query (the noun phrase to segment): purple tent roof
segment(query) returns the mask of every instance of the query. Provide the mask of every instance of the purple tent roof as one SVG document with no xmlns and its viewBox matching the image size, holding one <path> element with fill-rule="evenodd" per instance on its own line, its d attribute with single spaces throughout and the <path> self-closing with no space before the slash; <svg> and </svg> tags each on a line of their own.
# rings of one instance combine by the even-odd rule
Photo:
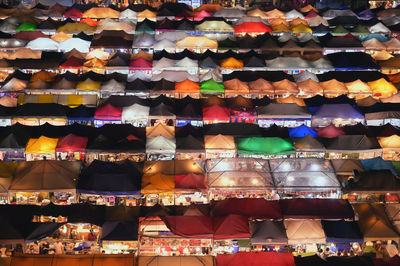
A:
<svg viewBox="0 0 400 266">
<path fill-rule="evenodd" d="M 314 114 L 313 119 L 324 119 L 345 118 L 362 119 L 364 118 L 363 114 L 352 107 L 351 105 L 347 104 L 325 104 L 320 107 L 318 111 Z"/>
</svg>

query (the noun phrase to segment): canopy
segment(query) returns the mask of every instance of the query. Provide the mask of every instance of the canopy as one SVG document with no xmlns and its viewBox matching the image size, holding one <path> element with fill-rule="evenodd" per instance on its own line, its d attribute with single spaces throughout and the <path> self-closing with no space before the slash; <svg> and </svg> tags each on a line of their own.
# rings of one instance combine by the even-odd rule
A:
<svg viewBox="0 0 400 266">
<path fill-rule="evenodd" d="M 347 183 L 345 189 L 344 187 L 344 192 L 350 193 L 365 192 L 373 193 L 374 192 L 388 193 L 392 192 L 397 193 L 400 191 L 400 180 L 388 170 L 370 170 L 357 174 L 354 179 L 350 179 Z"/>
<path fill-rule="evenodd" d="M 311 115 L 305 107 L 298 106 L 297 104 L 293 103 L 282 103 L 278 104 L 272 103 L 265 106 L 257 107 L 257 111 L 259 119 L 260 118 L 311 118 Z"/>
<path fill-rule="evenodd" d="M 232 214 L 222 217 L 213 217 L 213 223 L 214 239 L 231 239 L 246 238 L 250 238 L 250 233 L 248 219 L 246 216 Z"/>
<path fill-rule="evenodd" d="M 357 221 L 347 221 L 343 220 L 337 221 L 322 220 L 321 223 L 327 238 L 325 242 L 336 243 L 355 243 L 353 242 L 363 243 L 363 236 L 358 225 Z"/>
<path fill-rule="evenodd" d="M 265 265 L 266 262 L 271 265 L 282 266 L 292 266 L 296 265 L 294 259 L 293 255 L 290 253 L 266 252 L 240 252 L 233 254 L 218 254 L 216 257 L 216 261 L 217 265 L 222 266 L 230 266 L 253 265 Z"/>
<path fill-rule="evenodd" d="M 121 120 L 124 121 L 131 121 L 141 119 L 147 119 L 149 115 L 150 107 L 148 106 L 144 106 L 136 103 L 130 106 L 124 107 L 123 107 L 121 116 Z"/>
<path fill-rule="evenodd" d="M 104 18 L 119 18 L 120 12 L 115 10 L 111 8 L 105 7 L 93 7 L 83 13 L 82 16 L 84 18 L 88 18 L 86 17 L 93 18 L 101 19 Z"/>
<path fill-rule="evenodd" d="M 396 170 L 391 161 L 387 161 L 380 157 L 375 157 L 377 158 L 366 159 L 360 160 L 362 164 L 366 170 L 390 170 L 394 176 L 397 176 L 398 174 Z"/>
<path fill-rule="evenodd" d="M 228 108 L 223 107 L 216 105 L 214 105 L 210 107 L 204 107 L 203 110 L 203 120 L 208 121 L 218 121 L 229 122 L 230 120 L 230 113 Z"/>
<path fill-rule="evenodd" d="M 391 149 L 389 148 L 398 149 L 400 148 L 400 136 L 396 135 L 392 135 L 388 137 L 379 137 L 378 139 L 379 143 L 382 148 L 386 148 Z"/>
<path fill-rule="evenodd" d="M 355 109 L 349 104 L 323 104 L 313 116 L 313 119 L 335 119 L 339 118 L 346 119 L 364 119 L 364 115 Z"/>
<path fill-rule="evenodd" d="M 380 79 L 370 82 L 368 82 L 369 87 L 370 87 L 374 95 L 374 96 L 381 97 L 389 97 L 397 93 L 397 88 L 390 82 L 389 82 L 384 78 L 380 78 Z"/>
<path fill-rule="evenodd" d="M 203 93 L 224 93 L 224 87 L 223 83 L 216 82 L 216 81 L 212 79 L 208 79 L 210 80 L 205 81 L 200 84 L 200 91 Z"/>
<path fill-rule="evenodd" d="M 98 120 L 121 120 L 122 111 L 122 107 L 115 107 L 109 104 L 105 104 L 107 105 L 99 106 L 96 110 L 96 111 L 94 115 L 94 118 Z"/>
<path fill-rule="evenodd" d="M 345 133 L 343 129 L 335 126 L 333 124 L 329 124 L 331 125 L 324 127 L 319 127 L 314 129 L 318 132 L 317 133 L 318 137 L 329 138 L 334 138 L 340 135 L 345 135 Z"/>
<path fill-rule="evenodd" d="M 325 151 L 325 147 L 315 138 L 314 138 L 309 135 L 305 135 L 307 136 L 297 138 L 293 138 L 293 144 L 296 151 L 318 151 L 322 152 Z"/>
<path fill-rule="evenodd" d="M 211 136 L 213 135 L 208 135 L 204 136 L 205 148 L 208 149 L 228 149 L 226 150 L 236 149 L 234 138 L 233 136 L 230 136 L 218 134 L 218 135 Z"/>
<path fill-rule="evenodd" d="M 272 29 L 264 23 L 262 22 L 244 22 L 240 24 L 234 26 L 234 32 L 237 33 L 263 33 L 272 32 Z"/>
<path fill-rule="evenodd" d="M 291 142 L 278 137 L 252 137 L 248 138 L 241 138 L 236 140 L 237 149 L 239 154 L 272 155 L 283 155 L 290 154 L 294 153 L 293 146 Z"/>
<path fill-rule="evenodd" d="M 304 137 L 308 135 L 309 135 L 312 137 L 317 137 L 317 133 L 314 128 L 310 128 L 304 125 L 301 125 L 301 126 L 293 128 L 289 128 L 289 136 L 292 137 Z"/>
<path fill-rule="evenodd" d="M 175 188 L 175 183 L 174 176 L 172 175 L 165 175 L 158 173 L 159 174 L 147 175 L 148 174 L 143 175 L 142 180 L 142 187 L 141 192 L 142 194 L 161 193 L 169 192 L 173 193 Z"/>
<path fill-rule="evenodd" d="M 162 136 L 158 136 L 158 137 L 147 139 L 146 148 L 146 152 L 150 153 L 151 152 L 173 153 L 175 153 L 176 146 L 176 142 L 174 138 L 169 138 L 169 139 Z"/>
<path fill-rule="evenodd" d="M 149 138 L 154 138 L 160 136 L 162 136 L 166 138 L 173 138 L 175 135 L 175 128 L 172 126 L 168 126 L 162 123 L 157 123 L 155 126 L 151 127 L 146 127 L 146 137 Z"/>
<path fill-rule="evenodd" d="M 9 191 L 20 191 L 27 192 L 31 191 L 36 192 L 56 192 L 75 191 L 77 181 L 81 165 L 81 162 L 60 161 L 56 161 L 40 160 L 42 161 L 20 162 L 17 168 L 15 176 L 10 186 Z"/>
<path fill-rule="evenodd" d="M 85 152 L 86 147 L 87 145 L 88 139 L 87 137 L 83 137 L 72 134 L 68 134 L 68 135 L 59 139 L 55 150 L 57 152 Z"/>
<path fill-rule="evenodd" d="M 250 222 L 251 242 L 252 245 L 263 245 L 284 244 L 288 243 L 287 235 L 286 234 L 286 230 L 282 221 L 275 221 L 265 220 L 263 221 L 254 221 Z"/>
<path fill-rule="evenodd" d="M 100 240 L 103 241 L 136 241 L 138 237 L 138 225 L 137 223 L 116 221 L 116 222 L 107 221 L 102 225 L 101 232 Z"/>
<path fill-rule="evenodd" d="M 38 137 L 40 138 L 30 138 L 26 146 L 25 153 L 28 154 L 48 154 L 55 153 L 56 145 L 57 147 L 58 139 L 56 138 L 50 138 L 43 136 Z"/>
<path fill-rule="evenodd" d="M 320 220 L 283 220 L 286 228 L 286 232 L 288 237 L 288 242 L 290 245 L 305 244 L 313 244 L 311 243 L 320 244 L 326 242 L 326 238 L 325 233 L 322 227 Z"/>
<path fill-rule="evenodd" d="M 334 150 L 345 151 L 349 150 L 354 151 L 368 150 L 379 149 L 381 148 L 376 138 L 368 137 L 364 135 L 339 135 L 328 142 L 328 141 L 324 140 L 324 144 L 328 151 L 329 150 Z"/>
<path fill-rule="evenodd" d="M 128 160 L 114 163 L 94 160 L 90 165 L 82 170 L 78 181 L 77 190 L 81 193 L 83 193 L 113 195 L 126 195 L 139 194 L 140 192 L 142 175 L 137 165 Z"/>
<path fill-rule="evenodd" d="M 327 188 L 340 190 L 340 184 L 336 177 L 333 169 L 328 160 L 309 158 L 305 159 L 282 159 L 270 160 L 271 169 L 275 182 L 274 182 L 277 187 L 299 189 L 303 191 L 312 188 L 321 188 L 319 189 Z"/>
<path fill-rule="evenodd" d="M 279 201 L 268 200 L 261 198 L 230 198 L 223 200 L 219 201 L 215 201 L 213 206 L 212 213 L 215 216 L 225 216 L 231 214 L 236 214 L 246 216 L 251 218 L 270 219 L 281 219 L 282 215 L 280 210 Z M 223 163 L 220 164 L 223 165 Z"/>
<path fill-rule="evenodd" d="M 359 218 L 358 223 L 361 231 L 364 237 L 364 241 L 387 240 L 392 240 L 399 241 L 399 236 L 396 232 L 389 220 L 385 212 L 383 205 L 370 203 L 358 203 L 352 205 Z"/>
</svg>

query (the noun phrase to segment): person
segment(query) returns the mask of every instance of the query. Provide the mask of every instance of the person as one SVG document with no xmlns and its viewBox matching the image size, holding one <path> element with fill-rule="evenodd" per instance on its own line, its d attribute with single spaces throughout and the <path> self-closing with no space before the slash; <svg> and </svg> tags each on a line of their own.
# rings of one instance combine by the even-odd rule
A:
<svg viewBox="0 0 400 266">
<path fill-rule="evenodd" d="M 348 251 L 347 249 L 344 249 L 342 255 L 342 256 L 346 257 L 349 256 Z"/>
<path fill-rule="evenodd" d="M 55 242 L 54 245 L 55 254 L 63 254 L 64 250 L 64 245 L 60 242 Z"/>
<path fill-rule="evenodd" d="M 39 254 L 43 255 L 44 254 L 48 254 L 49 250 L 49 245 L 45 240 L 40 246 Z"/>
<path fill-rule="evenodd" d="M 325 258 L 323 250 L 320 248 L 319 248 L 317 252 L 317 255 L 322 258 Z"/>
</svg>

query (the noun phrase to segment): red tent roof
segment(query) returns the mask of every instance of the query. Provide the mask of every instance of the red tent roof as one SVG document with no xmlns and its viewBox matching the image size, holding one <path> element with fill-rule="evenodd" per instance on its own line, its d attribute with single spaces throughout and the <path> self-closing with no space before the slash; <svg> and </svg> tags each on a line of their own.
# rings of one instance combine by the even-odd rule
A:
<svg viewBox="0 0 400 266">
<path fill-rule="evenodd" d="M 250 238 L 249 226 L 248 217 L 240 215 L 231 214 L 227 216 L 221 217 L 213 217 L 214 239 L 231 239 L 246 238 Z"/>
<path fill-rule="evenodd" d="M 288 199 L 284 200 L 280 200 L 280 205 L 284 218 L 314 219 L 339 219 L 354 218 L 354 214 L 353 210 L 351 206 L 346 200 L 336 199 Z"/>
<path fill-rule="evenodd" d="M 343 129 L 341 128 L 339 128 L 331 124 L 332 125 L 326 126 L 328 127 L 315 128 L 316 132 L 317 130 L 318 137 L 330 138 L 334 138 L 340 135 L 345 135 L 345 133 Z"/>
<path fill-rule="evenodd" d="M 94 118 L 100 120 L 121 120 L 122 108 L 123 107 L 115 107 L 110 104 L 105 104 L 107 105 L 100 106 L 97 108 L 95 113 Z"/>
<path fill-rule="evenodd" d="M 286 266 L 296 266 L 292 253 L 263 252 L 240 252 L 233 254 L 218 254 L 216 258 L 216 264 L 219 266 L 233 266 L 254 265 L 263 265 Z"/>
<path fill-rule="evenodd" d="M 86 147 L 87 145 L 88 139 L 87 137 L 83 137 L 72 134 L 68 134 L 67 136 L 63 137 L 60 138 L 57 144 L 56 151 L 57 152 L 85 152 Z"/>
<path fill-rule="evenodd" d="M 212 238 L 213 234 L 213 226 L 211 217 L 203 216 L 166 216 L 161 218 L 169 229 L 176 235 L 191 238 Z"/>
<path fill-rule="evenodd" d="M 75 19 L 82 18 L 82 14 L 84 14 L 79 10 L 75 8 L 72 8 L 68 10 L 63 14 L 64 17 L 69 18 Z"/>
<path fill-rule="evenodd" d="M 205 175 L 200 174 L 188 173 L 190 174 L 182 175 L 175 175 L 175 188 L 178 189 L 204 189 L 207 187 L 206 184 L 206 179 Z"/>
<path fill-rule="evenodd" d="M 74 56 L 70 56 L 64 63 L 60 65 L 60 68 L 63 69 L 79 69 L 83 68 L 82 60 L 79 59 Z"/>
<path fill-rule="evenodd" d="M 262 22 L 244 22 L 242 23 L 234 26 L 234 29 L 235 33 L 263 33 L 272 32 L 272 29 L 268 26 Z"/>
<path fill-rule="evenodd" d="M 216 105 L 214 105 L 210 107 L 204 107 L 203 110 L 203 120 L 212 121 L 229 121 L 230 119 L 230 112 L 228 108 L 223 107 Z"/>
<path fill-rule="evenodd" d="M 282 218 L 279 201 L 269 201 L 264 199 L 252 198 L 236 199 L 238 198 L 232 198 L 221 201 L 214 202 L 213 211 L 213 216 L 224 216 L 230 214 L 236 214 L 254 218 L 263 218 L 278 219 Z"/>
<path fill-rule="evenodd" d="M 21 31 L 13 35 L 13 38 L 18 39 L 29 41 L 34 40 L 38 38 L 49 38 L 49 36 L 44 34 L 40 31 Z"/>
<path fill-rule="evenodd" d="M 142 58 L 137 58 L 139 59 L 132 60 L 130 63 L 129 67 L 130 69 L 134 69 L 151 70 L 152 68 L 152 61 L 149 61 Z"/>
</svg>

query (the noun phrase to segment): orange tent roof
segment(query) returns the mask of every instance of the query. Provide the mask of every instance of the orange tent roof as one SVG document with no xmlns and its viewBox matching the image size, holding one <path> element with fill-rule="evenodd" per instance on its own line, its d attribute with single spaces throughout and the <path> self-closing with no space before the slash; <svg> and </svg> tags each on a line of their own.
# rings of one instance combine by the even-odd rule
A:
<svg viewBox="0 0 400 266">
<path fill-rule="evenodd" d="M 283 79 L 285 80 L 277 81 L 272 83 L 275 89 L 275 93 L 280 95 L 289 94 L 298 94 L 299 92 L 298 88 L 296 83 L 288 80 L 289 79 Z"/>
<path fill-rule="evenodd" d="M 220 135 L 206 135 L 204 138 L 205 144 L 205 148 L 208 149 L 236 149 L 236 147 L 233 136 L 224 135 L 218 134 Z"/>
<path fill-rule="evenodd" d="M 243 93 L 241 94 L 249 93 L 249 88 L 247 83 L 236 78 L 226 81 L 224 81 L 225 93 Z"/>
<path fill-rule="evenodd" d="M 94 27 L 98 26 L 98 21 L 92 19 L 88 17 L 78 22 L 83 23 L 84 23 L 92 27 Z"/>
<path fill-rule="evenodd" d="M 37 154 L 41 153 L 44 154 L 55 153 L 55 150 L 58 142 L 58 138 L 50 138 L 43 136 L 38 137 L 40 138 L 31 138 L 26 145 L 25 153 L 30 154 Z"/>
<path fill-rule="evenodd" d="M 368 84 L 364 82 L 359 79 L 355 80 L 356 81 L 345 83 L 345 84 L 347 87 L 349 94 L 366 93 L 371 93 L 371 89 L 368 85 Z"/>
<path fill-rule="evenodd" d="M 230 58 L 223 59 L 221 62 L 221 68 L 230 69 L 242 69 L 244 66 L 244 64 L 242 60 L 239 60 L 233 57 L 228 57 Z"/>
<path fill-rule="evenodd" d="M 174 192 L 175 186 L 175 180 L 174 175 L 166 175 L 159 173 L 152 175 L 143 175 L 142 178 L 142 186 L 141 193 L 145 194 L 158 193 Z"/>
<path fill-rule="evenodd" d="M 252 93 L 256 93 L 257 92 L 263 94 L 274 94 L 274 88 L 272 84 L 268 81 L 264 79 L 260 78 L 254 81 L 250 82 L 249 83 L 249 88 Z"/>
<path fill-rule="evenodd" d="M 368 84 L 372 91 L 374 95 L 374 96 L 381 97 L 389 97 L 397 93 L 397 88 L 390 82 L 383 78 L 380 78 L 380 79 L 370 82 L 368 82 Z"/>
<path fill-rule="evenodd" d="M 200 91 L 200 86 L 198 82 L 191 81 L 190 79 L 185 79 L 184 81 L 175 83 L 175 91 L 181 93 L 199 93 Z"/>
<path fill-rule="evenodd" d="M 44 70 L 42 70 L 38 72 L 34 74 L 33 74 L 30 80 L 30 82 L 33 82 L 39 80 L 39 79 L 45 82 L 52 82 L 54 79 L 56 75 L 56 74 L 52 72 L 48 72 Z"/>
<path fill-rule="evenodd" d="M 279 103 L 294 103 L 298 105 L 299 106 L 306 106 L 306 105 L 303 99 L 301 98 L 296 97 L 292 95 L 291 95 L 287 97 L 281 97 L 276 99 L 276 102 Z"/>
<path fill-rule="evenodd" d="M 320 86 L 323 88 L 324 92 L 324 93 L 333 94 L 347 94 L 348 92 L 348 90 L 346 86 L 343 82 L 339 82 L 339 81 L 335 79 L 331 79 L 331 80 L 320 82 Z"/>
</svg>

